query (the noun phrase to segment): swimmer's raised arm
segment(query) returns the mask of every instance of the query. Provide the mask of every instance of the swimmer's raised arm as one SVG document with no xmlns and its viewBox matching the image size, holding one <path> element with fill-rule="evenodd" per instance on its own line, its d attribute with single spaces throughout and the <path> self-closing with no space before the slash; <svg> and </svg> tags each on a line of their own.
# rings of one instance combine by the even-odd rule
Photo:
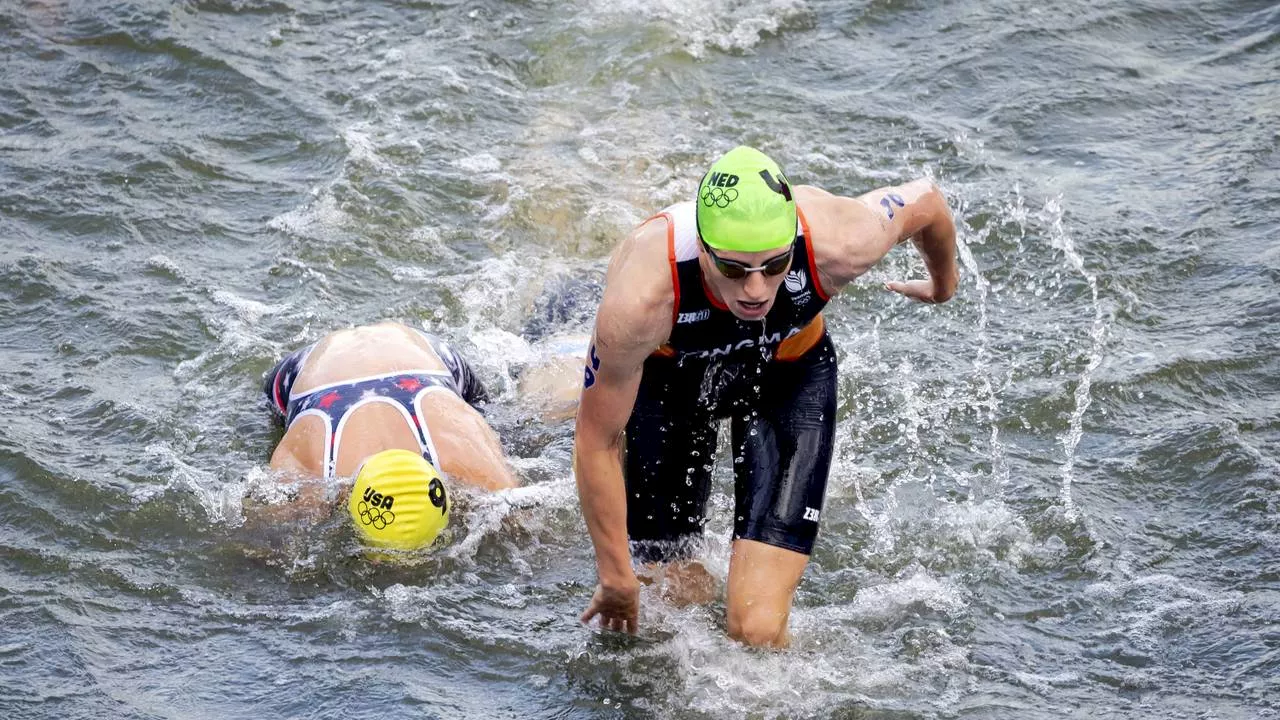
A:
<svg viewBox="0 0 1280 720">
<path fill-rule="evenodd" d="M 811 228 L 821 282 L 833 294 L 873 267 L 898 243 L 911 239 L 924 259 L 930 276 L 928 280 L 890 281 L 885 288 L 922 302 L 937 303 L 951 299 L 958 282 L 954 221 L 944 196 L 932 181 L 923 178 L 901 185 L 880 188 L 855 198 L 841 197 L 811 186 L 797 186 L 797 200 Z"/>
</svg>

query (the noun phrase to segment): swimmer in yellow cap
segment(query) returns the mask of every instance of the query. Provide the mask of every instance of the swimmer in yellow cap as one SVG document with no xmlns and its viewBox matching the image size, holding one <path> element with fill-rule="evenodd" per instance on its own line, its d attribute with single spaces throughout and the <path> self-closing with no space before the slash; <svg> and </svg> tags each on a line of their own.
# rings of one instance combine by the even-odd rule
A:
<svg viewBox="0 0 1280 720">
<path fill-rule="evenodd" d="M 439 472 L 420 454 L 405 449 L 392 449 L 379 452 L 366 459 L 357 472 L 347 506 L 356 528 L 366 543 L 376 547 L 406 550 L 413 550 L 430 545 L 447 525 L 449 520 L 450 500 Z"/>
<path fill-rule="evenodd" d="M 444 340 L 398 323 L 388 322 L 339 330 L 287 356 L 266 375 L 263 388 L 274 416 L 284 423 L 286 431 L 270 459 L 271 467 L 291 474 L 325 478 L 354 477 L 354 484 L 347 504 L 353 523 L 366 543 L 376 547 L 411 550 L 429 546 L 448 523 L 451 502 L 448 487 L 452 482 L 491 491 L 518 486 L 518 481 L 503 454 L 497 435 L 473 405 L 486 400 L 486 392 L 466 360 Z M 321 488 L 307 487 L 302 502 L 313 507 L 325 506 Z"/>
</svg>

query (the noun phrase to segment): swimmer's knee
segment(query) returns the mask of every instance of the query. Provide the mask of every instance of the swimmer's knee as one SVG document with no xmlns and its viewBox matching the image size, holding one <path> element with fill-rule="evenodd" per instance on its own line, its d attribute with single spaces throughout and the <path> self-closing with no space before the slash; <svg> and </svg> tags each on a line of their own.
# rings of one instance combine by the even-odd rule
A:
<svg viewBox="0 0 1280 720">
<path fill-rule="evenodd" d="M 735 640 L 752 647 L 784 647 L 789 644 L 789 636 L 787 630 L 789 612 L 755 605 L 741 607 L 729 606 L 727 617 L 727 634 Z"/>
</svg>

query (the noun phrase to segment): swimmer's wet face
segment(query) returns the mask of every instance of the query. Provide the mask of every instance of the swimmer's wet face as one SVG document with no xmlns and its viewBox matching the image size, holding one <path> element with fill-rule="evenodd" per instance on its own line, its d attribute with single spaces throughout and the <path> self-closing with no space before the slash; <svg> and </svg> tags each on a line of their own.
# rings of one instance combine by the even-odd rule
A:
<svg viewBox="0 0 1280 720">
<path fill-rule="evenodd" d="M 716 251 L 704 245 L 700 260 L 704 281 L 713 294 L 718 297 L 735 317 L 744 320 L 761 320 L 770 311 L 784 280 L 784 274 L 791 264 L 794 249 L 789 249 L 783 253 L 733 253 L 739 257 L 724 257 L 724 251 Z M 734 270 L 743 274 L 737 279 L 733 279 L 720 268 L 718 261 L 739 266 Z"/>
<path fill-rule="evenodd" d="M 395 449 L 380 452 L 367 458 L 357 471 L 348 506 L 354 525 L 364 541 L 373 547 L 406 550 L 416 550 L 430 545 L 448 524 L 450 499 L 442 478 L 433 466 L 420 455 L 408 450 Z"/>
</svg>

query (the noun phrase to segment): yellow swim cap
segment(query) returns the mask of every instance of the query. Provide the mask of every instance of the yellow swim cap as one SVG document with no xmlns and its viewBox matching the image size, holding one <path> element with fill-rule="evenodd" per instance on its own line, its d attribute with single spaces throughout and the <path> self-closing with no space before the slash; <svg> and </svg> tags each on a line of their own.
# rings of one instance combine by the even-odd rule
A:
<svg viewBox="0 0 1280 720">
<path fill-rule="evenodd" d="M 366 542 L 376 547 L 409 550 L 420 549 L 432 543 L 449 522 L 449 498 L 440 475 L 433 466 L 417 453 L 400 449 L 381 451 L 367 458 L 358 471 L 348 504 L 348 509 L 356 527 Z"/>
</svg>

